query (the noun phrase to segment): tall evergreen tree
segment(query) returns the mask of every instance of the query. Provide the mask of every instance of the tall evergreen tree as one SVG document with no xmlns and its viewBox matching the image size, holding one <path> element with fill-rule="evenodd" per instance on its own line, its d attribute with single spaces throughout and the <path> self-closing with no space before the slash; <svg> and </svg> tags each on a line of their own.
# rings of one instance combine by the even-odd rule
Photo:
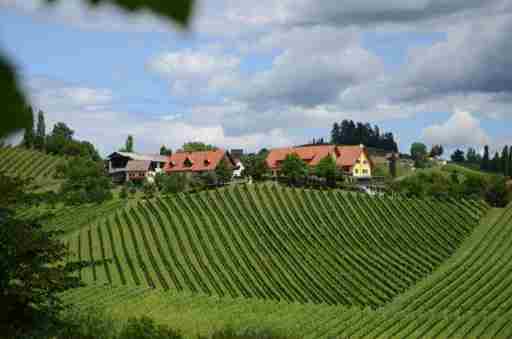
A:
<svg viewBox="0 0 512 339">
<path fill-rule="evenodd" d="M 31 148 L 34 146 L 35 140 L 34 122 L 33 115 L 33 110 L 31 106 L 30 105 L 27 109 L 29 113 L 32 117 L 30 124 L 25 131 L 23 141 L 23 146 L 27 148 Z"/>
<path fill-rule="evenodd" d="M 509 155 L 508 166 L 508 170 L 509 170 L 507 175 L 510 177 L 512 177 L 512 145 L 510 146 L 509 147 Z"/>
<path fill-rule="evenodd" d="M 45 113 L 41 110 L 38 111 L 36 130 L 34 145 L 36 149 L 42 150 L 45 148 L 46 130 L 44 114 Z"/>
<path fill-rule="evenodd" d="M 134 152 L 134 139 L 132 135 L 128 135 L 128 136 L 125 143 L 125 147 L 120 150 L 120 151 L 125 152 Z"/>
<path fill-rule="evenodd" d="M 498 151 L 496 151 L 490 163 L 490 167 L 489 170 L 493 172 L 500 172 L 501 164 L 500 156 Z"/>
<path fill-rule="evenodd" d="M 489 171 L 490 169 L 490 163 L 489 146 L 485 144 L 483 157 L 481 163 L 481 169 L 485 171 Z"/>
<path fill-rule="evenodd" d="M 169 149 L 164 145 L 162 145 L 160 149 L 160 155 L 164 156 L 168 156 L 172 155 L 172 151 L 169 147 Z"/>
<path fill-rule="evenodd" d="M 508 176 L 509 172 L 509 167 L 510 165 L 509 160 L 510 162 L 509 155 L 509 150 L 508 146 L 504 146 L 501 156 L 501 170 L 504 176 Z"/>
</svg>

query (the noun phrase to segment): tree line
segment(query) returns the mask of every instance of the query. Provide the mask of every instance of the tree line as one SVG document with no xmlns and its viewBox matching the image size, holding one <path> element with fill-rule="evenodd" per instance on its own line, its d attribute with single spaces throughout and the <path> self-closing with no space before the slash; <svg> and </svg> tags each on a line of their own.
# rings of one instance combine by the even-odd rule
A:
<svg viewBox="0 0 512 339">
<path fill-rule="evenodd" d="M 398 152 L 398 147 L 394 139 L 394 135 L 390 132 L 382 133 L 377 125 L 372 127 L 369 123 L 355 122 L 352 120 L 343 120 L 341 123 L 335 122 L 331 130 L 331 144 L 350 145 L 354 145 L 363 144 L 368 147 L 381 149 L 392 152 Z"/>
<path fill-rule="evenodd" d="M 93 144 L 87 141 L 81 141 L 74 138 L 74 131 L 69 126 L 62 122 L 55 123 L 51 132 L 47 134 L 46 130 L 45 113 L 40 109 L 37 114 L 37 121 L 34 127 L 34 120 L 31 124 L 25 131 L 22 143 L 23 146 L 29 149 L 35 149 L 49 154 L 65 156 L 76 156 L 87 157 L 94 161 L 98 161 L 102 159 Z M 27 109 L 33 115 L 33 108 L 29 106 Z"/>
<path fill-rule="evenodd" d="M 507 177 L 512 177 L 512 146 L 504 146 L 501 151 L 496 150 L 491 158 L 490 148 L 487 144 L 484 148 L 483 155 L 477 152 L 475 148 L 468 148 L 467 153 L 460 149 L 456 149 L 451 156 L 451 160 L 456 163 L 467 164 L 473 167 L 481 169 L 483 171 L 502 174 Z"/>
</svg>

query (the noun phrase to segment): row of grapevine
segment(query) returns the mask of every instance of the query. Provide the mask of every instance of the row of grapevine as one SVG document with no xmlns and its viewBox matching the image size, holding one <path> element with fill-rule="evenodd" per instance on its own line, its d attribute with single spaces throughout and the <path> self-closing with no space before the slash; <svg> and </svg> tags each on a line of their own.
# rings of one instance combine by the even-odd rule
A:
<svg viewBox="0 0 512 339">
<path fill-rule="evenodd" d="M 5 147 L 0 149 L 0 172 L 9 175 L 24 178 L 33 178 L 37 180 L 41 180 L 52 179 L 55 173 L 56 166 L 63 161 L 63 158 L 46 154 L 38 151 L 26 149 L 21 147 Z"/>
<path fill-rule="evenodd" d="M 107 308 L 115 318 L 120 320 L 139 315 L 147 315 L 162 323 L 178 329 L 188 338 L 211 334 L 215 330 L 223 328 L 265 328 L 285 335 L 307 338 L 511 338 L 512 331 L 512 211 L 512 207 L 505 210 L 492 210 L 468 238 L 463 241 L 456 252 L 431 275 L 386 305 L 376 310 L 338 305 L 289 303 L 285 301 L 274 301 L 270 299 L 221 297 L 195 293 L 180 292 L 132 285 L 110 287 L 93 283 L 85 288 L 66 292 L 63 297 L 67 301 L 81 308 L 93 305 Z M 261 207 L 261 199 L 269 199 L 264 194 L 265 189 L 244 192 L 240 189 L 239 194 L 251 194 L 254 207 Z M 206 202 L 215 198 L 218 194 L 200 193 L 201 201 Z M 287 191 L 290 199 L 295 192 Z"/>
<path fill-rule="evenodd" d="M 235 298 L 257 298 L 281 301 L 319 304 L 367 306 L 376 308 L 389 303 L 406 290 L 438 268 L 441 263 L 453 254 L 477 222 L 476 218 L 488 208 L 484 205 L 462 202 L 455 202 L 442 209 L 431 210 L 437 202 L 357 195 L 254 185 L 249 185 L 191 194 L 183 194 L 141 202 L 123 209 L 114 204 L 99 209 L 97 214 L 104 210 L 106 219 L 96 219 L 94 226 L 69 234 L 68 238 L 79 237 L 81 257 L 97 264 L 80 272 L 86 282 L 134 285 Z M 464 219 L 467 225 L 460 226 L 459 203 L 472 215 Z M 79 242 L 71 240 L 72 245 Z"/>
</svg>

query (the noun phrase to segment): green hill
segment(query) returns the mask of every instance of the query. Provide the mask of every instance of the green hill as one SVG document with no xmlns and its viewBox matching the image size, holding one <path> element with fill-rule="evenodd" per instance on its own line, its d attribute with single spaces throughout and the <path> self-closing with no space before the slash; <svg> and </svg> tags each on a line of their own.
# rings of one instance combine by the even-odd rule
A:
<svg viewBox="0 0 512 339">
<path fill-rule="evenodd" d="M 494 285 L 484 285 L 479 276 L 495 257 L 485 259 L 486 245 L 509 227 L 512 210 L 490 210 L 485 203 L 462 200 L 448 204 L 430 200 L 378 197 L 332 191 L 300 190 L 267 185 L 248 185 L 190 194 L 182 194 L 145 201 L 135 201 L 124 207 L 115 208 L 65 237 L 77 259 L 95 262 L 94 266 L 82 270 L 79 275 L 89 286 L 65 293 L 66 300 L 81 307 L 101 306 L 120 319 L 135 315 L 149 315 L 182 331 L 192 337 L 226 326 L 243 327 L 261 326 L 295 335 L 317 337 L 374 333 L 371 337 L 409 337 L 406 330 L 423 331 L 425 323 L 436 325 L 440 322 L 453 323 L 465 319 L 500 322 L 504 314 L 494 312 L 488 316 L 457 294 L 478 288 L 474 293 L 496 295 Z"/>
<path fill-rule="evenodd" d="M 261 327 L 292 335 L 308 338 L 333 337 L 358 338 L 509 338 L 512 334 L 512 259 L 512 206 L 506 209 L 492 209 L 479 223 L 470 236 L 465 239 L 452 255 L 428 276 L 390 302 L 375 310 L 354 306 L 280 302 L 266 299 L 222 297 L 155 288 L 134 284 L 115 287 L 99 284 L 92 284 L 88 287 L 67 293 L 65 299 L 77 303 L 82 307 L 93 305 L 104 307 L 121 319 L 135 315 L 149 315 L 171 326 L 182 329 L 190 338 L 199 333 L 205 334 L 217 329 L 231 326 L 236 328 Z"/>
<path fill-rule="evenodd" d="M 34 184 L 40 189 L 53 189 L 59 184 L 59 180 L 54 179 L 55 172 L 58 164 L 66 160 L 62 157 L 54 156 L 41 152 L 21 147 L 5 147 L 0 149 L 0 173 L 10 176 L 26 179 L 30 178 L 34 180 Z"/>
</svg>

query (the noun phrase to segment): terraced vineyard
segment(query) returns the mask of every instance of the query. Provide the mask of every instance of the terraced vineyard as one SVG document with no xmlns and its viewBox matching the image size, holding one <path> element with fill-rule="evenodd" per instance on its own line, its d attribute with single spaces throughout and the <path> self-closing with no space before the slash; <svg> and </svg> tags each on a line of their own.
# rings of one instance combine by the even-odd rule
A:
<svg viewBox="0 0 512 339">
<path fill-rule="evenodd" d="M 333 337 L 352 338 L 511 338 L 512 331 L 512 205 L 505 209 L 492 209 L 481 221 L 469 237 L 464 240 L 454 254 L 443 263 L 430 275 L 385 305 L 375 310 L 355 306 L 291 303 L 267 299 L 208 296 L 194 293 L 179 293 L 173 290 L 153 289 L 142 285 L 128 285 L 115 287 L 93 284 L 86 288 L 68 292 L 65 296 L 66 300 L 79 303 L 80 307 L 88 307 L 93 304 L 109 309 L 116 317 L 125 318 L 128 309 L 131 315 L 149 315 L 176 328 L 180 328 L 191 337 L 198 333 L 208 333 L 215 329 L 230 326 L 237 328 L 258 326 L 293 335 L 309 338 Z"/>
<path fill-rule="evenodd" d="M 38 151 L 26 149 L 21 147 L 5 147 L 0 149 L 0 172 L 1 172 L 7 175 L 23 178 L 32 178 L 36 181 L 42 182 L 46 182 L 53 179 L 57 165 L 63 161 L 66 161 L 61 157 L 53 156 Z"/>
<path fill-rule="evenodd" d="M 333 305 L 364 306 L 376 308 L 389 302 L 433 271 L 456 250 L 477 224 L 480 217 L 487 209 L 487 205 L 468 201 L 451 204 L 428 201 L 368 197 L 337 192 L 321 192 L 253 185 L 186 195 L 182 194 L 167 198 L 141 202 L 118 212 L 97 224 L 84 228 L 67 240 L 80 260 L 101 261 L 96 265 L 80 273 L 85 282 L 124 284 L 234 298 L 258 298 L 268 300 Z"/>
</svg>

